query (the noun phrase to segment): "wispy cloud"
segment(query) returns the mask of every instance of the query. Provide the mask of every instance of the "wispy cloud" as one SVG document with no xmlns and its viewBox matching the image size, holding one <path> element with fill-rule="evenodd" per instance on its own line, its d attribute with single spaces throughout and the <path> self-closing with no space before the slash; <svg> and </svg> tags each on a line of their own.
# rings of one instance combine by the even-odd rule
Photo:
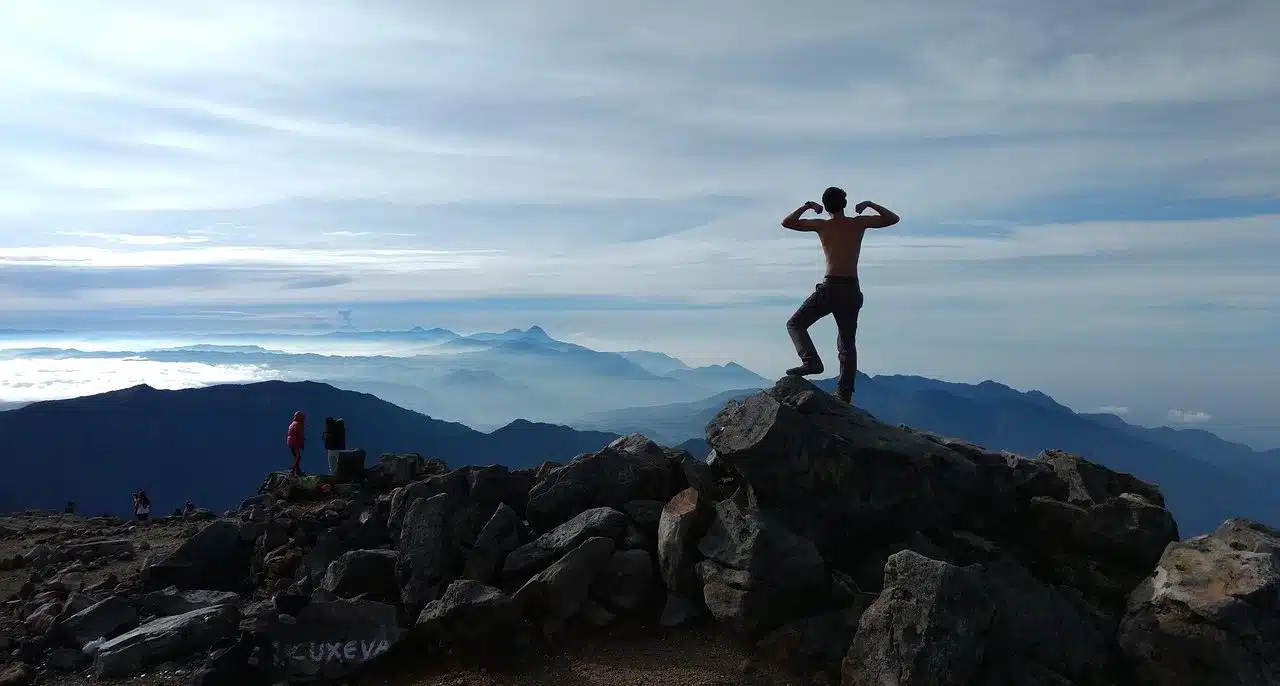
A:
<svg viewBox="0 0 1280 686">
<path fill-rule="evenodd" d="M 1201 424 L 1206 423 L 1212 420 L 1212 414 L 1205 412 L 1196 410 L 1176 409 L 1170 409 L 1167 416 L 1170 422 L 1181 424 Z"/>
<path fill-rule="evenodd" d="M 1124 406 L 1104 406 L 1096 409 L 1096 413 L 1111 414 L 1119 416 L 1125 415 L 1129 413 L 1129 408 Z"/>
</svg>

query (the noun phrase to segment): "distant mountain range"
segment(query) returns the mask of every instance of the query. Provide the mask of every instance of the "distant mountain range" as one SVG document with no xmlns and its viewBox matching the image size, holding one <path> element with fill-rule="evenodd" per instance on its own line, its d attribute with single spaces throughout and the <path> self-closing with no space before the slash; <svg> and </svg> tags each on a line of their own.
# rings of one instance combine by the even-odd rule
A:
<svg viewBox="0 0 1280 686">
<path fill-rule="evenodd" d="M 991 381 L 978 384 L 959 384 L 912 376 L 858 376 L 856 404 L 886 422 L 906 425 L 1029 456 L 1051 448 L 1065 449 L 1160 484 L 1185 534 L 1205 532 L 1229 516 L 1240 514 L 1280 524 L 1280 499 L 1273 486 L 1280 473 L 1280 450 L 1256 451 L 1244 445 L 1228 442 L 1207 431 L 1132 426 L 1115 415 L 1078 414 L 1038 391 L 1022 392 Z M 706 425 L 727 401 L 752 394 L 755 388 L 720 393 L 697 401 L 594 413 L 570 424 L 578 428 L 626 433 L 639 432 L 704 457 L 709 450 L 703 437 Z M 818 382 L 826 390 L 834 390 L 833 378 Z"/>
<path fill-rule="evenodd" d="M 179 506 L 189 497 L 198 505 L 220 511 L 249 495 L 269 471 L 287 469 L 292 462 L 283 439 L 293 412 L 300 409 L 308 415 L 304 471 L 319 472 L 327 469 L 320 433 L 325 415 L 345 418 L 350 447 L 365 447 L 371 463 L 383 452 L 414 452 L 447 460 L 452 466 L 499 463 L 515 467 L 534 466 L 547 459 L 567 460 L 580 453 L 596 451 L 618 436 L 520 420 L 487 434 L 460 424 L 442 421 L 394 405 L 371 395 L 338 389 L 323 383 L 273 381 L 173 391 L 157 390 L 145 385 L 108 393 L 67 400 L 42 402 L 0 413 L 0 436 L 4 436 L 6 477 L 0 484 L 0 504 L 56 508 L 73 499 L 82 513 L 127 513 L 132 491 L 146 488 L 159 513 Z"/>
<path fill-rule="evenodd" d="M 517 418 L 562 423 L 593 410 L 643 404 L 661 404 L 705 396 L 731 389 L 764 385 L 769 381 L 736 363 L 692 367 L 666 354 L 648 351 L 606 352 L 555 339 L 539 326 L 463 335 L 446 329 L 417 327 L 398 331 L 339 331 L 322 334 L 246 334 L 206 336 L 198 345 L 110 352 L 47 348 L 5 351 L 5 356 L 25 358 L 108 358 L 219 365 L 255 365 L 284 380 L 309 380 L 325 382 L 344 389 L 371 393 L 409 409 L 476 427 L 500 427 Z M 298 350 L 338 350 L 350 354 L 338 355 Z"/>
</svg>

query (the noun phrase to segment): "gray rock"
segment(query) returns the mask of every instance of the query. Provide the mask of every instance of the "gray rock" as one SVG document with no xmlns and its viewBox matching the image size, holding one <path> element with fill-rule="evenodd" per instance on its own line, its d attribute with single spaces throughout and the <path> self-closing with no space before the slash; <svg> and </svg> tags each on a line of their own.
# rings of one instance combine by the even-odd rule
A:
<svg viewBox="0 0 1280 686">
<path fill-rule="evenodd" d="M 707 607 L 718 620 L 743 633 L 752 634 L 768 631 L 787 621 L 812 614 L 829 596 L 829 577 L 823 559 L 812 542 L 793 533 L 773 513 L 757 509 L 747 496 L 744 501 L 726 500 L 716 503 L 713 522 L 697 548 L 706 559 L 696 565 L 695 569 L 703 587 L 703 597 Z"/>
<path fill-rule="evenodd" d="M 857 632 L 842 666 L 844 684 L 851 686 L 879 686 L 890 683 L 906 686 L 963 686 L 976 683 L 984 657 L 985 636 L 991 627 L 995 612 L 989 595 L 977 572 L 927 558 L 912 551 L 903 551 L 890 557 L 886 565 L 884 589 L 877 600 L 862 614 Z"/>
<path fill-rule="evenodd" d="M 356 550 L 347 552 L 330 564 L 321 582 L 321 588 L 341 598 L 349 598 L 363 594 L 369 599 L 381 602 L 395 602 L 399 596 L 399 588 L 396 574 L 397 552 L 392 550 Z"/>
<path fill-rule="evenodd" d="M 240 619 L 239 610 L 230 604 L 200 609 L 180 615 L 157 619 L 101 644 L 94 658 L 93 669 L 95 676 L 100 679 L 129 676 L 137 673 L 148 666 L 169 660 L 177 660 L 206 650 L 216 642 L 234 632 Z"/>
<path fill-rule="evenodd" d="M 507 579 L 514 579 L 535 573 L 579 546 L 588 539 L 594 537 L 604 537 L 616 542 L 625 534 L 629 519 L 624 513 L 607 507 L 598 507 L 584 511 L 549 532 L 511 552 L 505 559 L 502 576 Z"/>
<path fill-rule="evenodd" d="M 961 567 L 905 550 L 890 557 L 885 568 L 884 590 L 861 617 L 858 630 L 843 665 L 844 684 L 881 684 L 890 678 L 905 684 L 1111 684 L 1115 677 L 1111 656 L 1114 623 L 1074 595 L 1043 584 L 1011 560 Z"/>
<path fill-rule="evenodd" d="M 1280 530 L 1239 517 L 1225 521 L 1214 532 L 1168 545 L 1153 574 L 1133 591 L 1117 638 L 1125 654 L 1138 664 L 1138 674 L 1157 686 L 1192 684 L 1202 686 L 1280 684 Z"/>
<path fill-rule="evenodd" d="M 73 615 L 61 623 L 60 631 L 77 646 L 81 647 L 93 641 L 104 638 L 110 639 L 136 626 L 138 622 L 138 612 L 123 597 L 112 596 Z"/>
<path fill-rule="evenodd" d="M 1068 489 L 1066 500 L 1072 504 L 1085 505 L 1100 503 L 1127 493 L 1137 495 L 1156 507 L 1165 507 L 1165 500 L 1158 488 L 1129 474 L 1116 472 L 1067 452 L 1059 450 L 1049 450 L 1041 453 L 1036 459 L 1050 466 L 1061 479 L 1066 482 Z"/>
<path fill-rule="evenodd" d="M 410 505 L 401 527 L 396 572 L 401 590 L 401 602 L 413 609 L 436 599 L 446 583 L 458 552 L 452 547 L 447 517 L 451 496 L 447 493 L 441 493 L 430 498 L 419 498 Z"/>
<path fill-rule="evenodd" d="M 197 590 L 181 591 L 176 586 L 149 593 L 143 598 L 141 606 L 144 611 L 157 616 L 170 616 L 189 613 L 194 610 L 221 605 L 232 605 L 239 606 L 241 602 L 240 598 L 236 593 L 229 591 L 217 591 Z"/>
<path fill-rule="evenodd" d="M 646 604 L 656 590 L 653 559 L 649 553 L 643 550 L 616 550 L 593 582 L 592 596 L 608 608 L 619 611 L 634 611 Z"/>
<path fill-rule="evenodd" d="M 697 544 L 705 534 L 714 516 L 714 512 L 704 497 L 695 488 L 689 488 L 674 496 L 663 508 L 658 526 L 657 555 L 663 581 L 669 588 L 691 597 L 700 596 L 702 587 L 694 571 L 694 565 L 703 558 L 697 551 Z"/>
<path fill-rule="evenodd" d="M 660 625 L 667 628 L 679 626 L 705 614 L 705 608 L 699 603 L 677 592 L 671 591 L 667 595 L 660 618 Z"/>
<path fill-rule="evenodd" d="M 634 500 L 624 504 L 623 509 L 639 529 L 656 532 L 665 504 L 665 501 L 651 500 Z"/>
<path fill-rule="evenodd" d="M 469 486 L 469 501 L 479 505 L 486 514 L 491 513 L 500 503 L 517 512 L 525 512 L 530 491 L 536 483 L 533 472 L 522 470 L 511 471 L 508 467 L 498 465 L 471 468 L 467 475 Z"/>
<path fill-rule="evenodd" d="M 620 508 L 632 500 L 651 500 L 666 501 L 677 491 L 681 477 L 678 464 L 671 459 L 663 449 L 642 436 L 634 434 L 617 439 L 599 452 L 576 457 L 566 465 L 547 474 L 530 491 L 526 517 L 536 530 L 547 530 L 569 520 L 574 515 L 590 508 L 603 507 Z"/>
<path fill-rule="evenodd" d="M 717 457 L 715 464 L 740 475 L 791 530 L 813 541 L 832 565 L 852 567 L 869 544 L 899 541 L 914 532 L 950 522 L 971 500 L 977 481 L 977 469 L 971 460 L 918 434 L 878 422 L 874 417 L 839 400 L 801 377 L 790 376 L 780 379 L 771 389 L 728 404 L 707 425 L 707 438 Z"/>
<path fill-rule="evenodd" d="M 429 499 L 441 494 L 448 494 L 451 498 L 450 505 L 466 501 L 470 489 L 468 472 L 463 470 L 455 470 L 446 474 L 436 475 L 421 481 L 414 482 L 393 491 L 388 520 L 388 527 L 393 537 L 398 536 L 401 525 L 414 501 L 419 498 Z"/>
<path fill-rule="evenodd" d="M 221 590 L 236 591 L 242 588 L 248 575 L 252 541 L 242 541 L 238 524 L 225 520 L 213 521 L 194 536 L 184 541 L 177 550 L 167 556 L 151 558 L 141 571 L 141 578 L 149 588 L 163 588 L 174 585 L 183 590 Z"/>
<path fill-rule="evenodd" d="M 469 579 L 461 579 L 451 583 L 442 596 L 427 605 L 417 620 L 414 632 L 432 636 L 454 645 L 501 638 L 512 633 L 520 620 L 510 596 L 497 589 Z"/>
<path fill-rule="evenodd" d="M 593 537 L 587 539 L 554 563 L 533 577 L 517 591 L 513 599 L 517 607 L 523 613 L 532 613 L 546 619 L 548 629 L 555 630 L 566 620 L 578 613 L 587 599 L 591 584 L 597 575 L 608 563 L 614 551 L 614 540 L 603 537 Z"/>
<path fill-rule="evenodd" d="M 312 603 L 298 610 L 294 623 L 281 623 L 277 636 L 276 652 L 291 682 L 320 678 L 331 679 L 344 677 L 356 669 L 377 659 L 397 644 L 405 635 L 397 623 L 397 612 L 395 606 L 366 600 L 337 600 L 332 602 Z"/>
<path fill-rule="evenodd" d="M 876 594 L 860 594 L 844 609 L 791 621 L 768 634 L 756 644 L 759 654 L 773 662 L 784 665 L 800 673 L 818 672 L 838 675 L 844 658 L 863 612 L 876 598 Z"/>
<path fill-rule="evenodd" d="M 506 556 L 520 546 L 523 533 L 523 524 L 518 513 L 505 503 L 500 503 L 496 507 L 488 522 L 484 525 L 467 557 L 462 574 L 463 578 L 489 583 L 497 579 Z"/>
</svg>

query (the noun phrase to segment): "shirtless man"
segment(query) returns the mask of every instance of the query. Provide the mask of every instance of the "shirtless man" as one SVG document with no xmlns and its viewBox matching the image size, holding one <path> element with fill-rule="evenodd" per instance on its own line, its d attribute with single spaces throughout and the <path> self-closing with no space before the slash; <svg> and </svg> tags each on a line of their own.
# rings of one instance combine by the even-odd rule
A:
<svg viewBox="0 0 1280 686">
<path fill-rule="evenodd" d="M 858 318 L 864 299 L 860 288 L 857 268 L 863 237 L 867 229 L 889 227 L 899 222 L 899 216 L 874 202 L 864 201 L 854 207 L 857 215 L 869 208 L 874 209 L 878 215 L 850 216 L 843 214 L 847 204 L 846 192 L 831 186 L 823 193 L 821 205 L 810 200 L 781 221 L 783 227 L 798 231 L 810 231 L 818 234 L 826 260 L 826 277 L 787 322 L 787 329 L 802 364 L 786 371 L 787 375 L 805 376 L 823 373 L 824 366 L 808 332 L 813 324 L 829 314 L 833 315 L 838 329 L 838 356 L 840 367 L 836 395 L 846 402 L 851 402 L 857 366 L 855 339 Z M 808 209 L 821 214 L 825 206 L 830 218 L 801 219 Z"/>
</svg>

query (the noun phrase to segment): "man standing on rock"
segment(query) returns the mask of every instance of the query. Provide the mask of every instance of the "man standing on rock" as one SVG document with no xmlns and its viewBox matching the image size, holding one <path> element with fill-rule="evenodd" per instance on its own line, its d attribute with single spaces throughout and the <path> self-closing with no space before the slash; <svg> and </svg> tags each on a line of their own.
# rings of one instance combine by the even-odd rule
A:
<svg viewBox="0 0 1280 686">
<path fill-rule="evenodd" d="M 808 332 L 809 328 L 820 319 L 833 314 L 838 330 L 838 356 L 840 368 L 836 391 L 837 397 L 851 403 L 857 366 L 855 339 L 858 317 L 864 301 L 858 278 L 858 263 L 864 234 L 867 229 L 889 227 L 899 222 L 899 215 L 869 200 L 855 206 L 857 216 L 868 208 L 875 209 L 877 215 L 846 217 L 847 196 L 844 190 L 830 186 L 822 195 L 822 205 L 809 201 L 782 220 L 782 227 L 798 231 L 817 232 L 826 260 L 826 277 L 787 322 L 787 329 L 802 365 L 787 370 L 786 374 L 805 376 L 823 373 L 824 366 Z M 801 219 L 806 210 L 823 213 L 824 204 L 829 218 Z"/>
</svg>

